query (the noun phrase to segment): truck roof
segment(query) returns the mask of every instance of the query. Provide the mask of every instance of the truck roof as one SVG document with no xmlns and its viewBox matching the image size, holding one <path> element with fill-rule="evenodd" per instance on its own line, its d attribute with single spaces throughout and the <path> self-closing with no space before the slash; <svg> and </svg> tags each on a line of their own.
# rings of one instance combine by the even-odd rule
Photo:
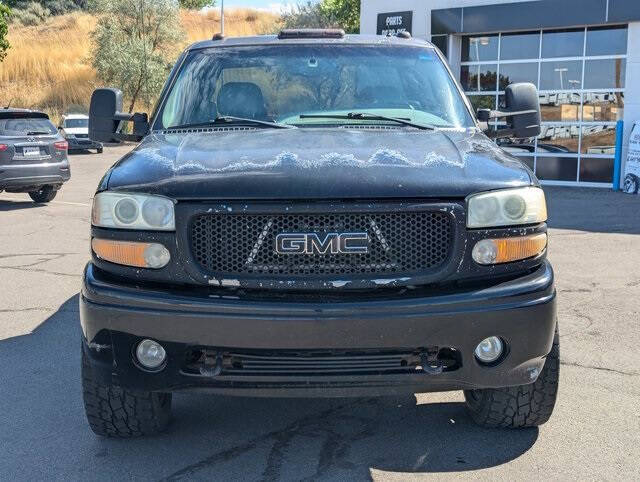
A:
<svg viewBox="0 0 640 482">
<path fill-rule="evenodd" d="M 238 37 L 223 37 L 197 42 L 189 46 L 187 50 L 195 50 L 213 47 L 248 46 L 267 46 L 311 44 L 320 45 L 330 44 L 331 45 L 374 45 L 397 46 L 416 46 L 433 48 L 433 44 L 423 39 L 415 38 L 402 38 L 395 36 L 365 35 L 358 34 L 347 34 L 340 38 L 324 37 L 320 36 L 316 37 L 281 38 L 277 35 L 269 35 Z"/>
</svg>

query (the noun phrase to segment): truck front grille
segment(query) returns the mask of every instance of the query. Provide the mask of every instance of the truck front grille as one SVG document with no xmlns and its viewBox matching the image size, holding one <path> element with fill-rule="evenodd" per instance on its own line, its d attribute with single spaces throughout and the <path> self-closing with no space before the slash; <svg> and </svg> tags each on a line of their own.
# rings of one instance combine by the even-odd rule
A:
<svg viewBox="0 0 640 482">
<path fill-rule="evenodd" d="M 207 272 L 220 276 L 237 278 L 246 275 L 265 275 L 271 279 L 305 275 L 335 279 L 339 275 L 360 275 L 373 280 L 379 275 L 389 275 L 398 276 L 433 272 L 441 268 L 450 257 L 453 239 L 454 225 L 452 216 L 440 210 L 426 210 L 415 212 L 371 212 L 320 214 L 257 214 L 213 213 L 200 214 L 193 217 L 190 226 L 190 239 L 192 254 L 197 264 Z M 321 239 L 325 239 L 326 233 L 368 233 L 368 251 L 363 254 L 324 253 L 300 254 L 279 254 L 276 250 L 276 236 L 283 233 L 317 233 Z"/>
</svg>

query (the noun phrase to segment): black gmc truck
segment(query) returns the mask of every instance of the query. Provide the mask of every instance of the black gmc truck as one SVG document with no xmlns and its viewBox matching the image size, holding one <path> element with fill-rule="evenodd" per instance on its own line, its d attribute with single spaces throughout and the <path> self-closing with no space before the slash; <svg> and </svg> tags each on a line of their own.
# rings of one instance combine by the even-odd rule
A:
<svg viewBox="0 0 640 482">
<path fill-rule="evenodd" d="M 89 136 L 97 142 L 139 141 L 139 145 L 109 169 L 98 186 L 92 207 L 91 260 L 85 268 L 80 304 L 82 332 L 82 382 L 87 419 L 95 434 L 125 438 L 156 433 L 168 426 L 173 391 L 204 391 L 225 395 L 294 397 L 389 396 L 432 391 L 463 390 L 472 418 L 487 427 L 531 427 L 549 420 L 558 389 L 559 351 L 553 270 L 546 258 L 547 236 L 545 195 L 531 170 L 499 147 L 492 138 L 534 138 L 540 131 L 538 95 L 532 84 L 511 84 L 505 90 L 501 109 L 474 112 L 439 51 L 428 42 L 411 38 L 346 35 L 340 30 L 284 30 L 277 36 L 214 39 L 192 45 L 178 58 L 152 114 L 122 112 L 122 93 L 116 89 L 97 89 L 91 98 Z"/>
</svg>

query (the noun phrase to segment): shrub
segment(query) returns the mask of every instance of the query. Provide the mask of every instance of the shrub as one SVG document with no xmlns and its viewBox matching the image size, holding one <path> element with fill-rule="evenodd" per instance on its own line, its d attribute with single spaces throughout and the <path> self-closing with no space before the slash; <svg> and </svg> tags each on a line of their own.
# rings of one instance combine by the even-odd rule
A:
<svg viewBox="0 0 640 482">
<path fill-rule="evenodd" d="M 52 15 L 59 15 L 80 9 L 87 9 L 88 7 L 89 0 L 11 0 L 6 2 L 12 9 L 23 10 L 27 10 L 29 4 L 36 3 L 42 7 L 49 10 Z"/>
<path fill-rule="evenodd" d="M 179 0 L 180 7 L 186 9 L 199 10 L 205 7 L 210 6 L 215 6 L 215 0 Z"/>
<path fill-rule="evenodd" d="M 50 16 L 51 12 L 40 4 L 35 2 L 28 2 L 30 3 L 21 4 L 22 8 L 13 10 L 13 21 L 21 24 L 25 26 L 31 26 L 38 25 L 46 20 Z"/>
</svg>

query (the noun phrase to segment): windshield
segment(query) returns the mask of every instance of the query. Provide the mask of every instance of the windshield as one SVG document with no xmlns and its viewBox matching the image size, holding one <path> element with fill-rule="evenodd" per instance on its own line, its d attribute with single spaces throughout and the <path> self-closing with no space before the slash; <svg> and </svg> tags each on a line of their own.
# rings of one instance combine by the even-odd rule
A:
<svg viewBox="0 0 640 482">
<path fill-rule="evenodd" d="M 67 128 L 82 128 L 87 127 L 88 129 L 88 119 L 80 118 L 76 119 L 66 119 L 64 123 L 64 127 Z"/>
<path fill-rule="evenodd" d="M 213 48 L 190 52 L 158 113 L 154 129 L 163 129 L 173 126 L 209 122 L 220 116 L 231 116 L 292 124 L 297 126 L 351 124 L 356 123 L 379 124 L 387 121 L 366 119 L 300 118 L 301 114 L 330 114 L 336 116 L 353 112 L 400 118 L 437 127 L 472 127 L 473 122 L 460 94 L 447 70 L 432 48 L 409 46 L 311 45 L 262 46 Z"/>
<path fill-rule="evenodd" d="M 0 119 L 0 135 L 5 136 L 21 136 L 41 134 L 56 134 L 57 132 L 56 128 L 48 119 L 42 118 L 10 118 L 8 119 Z"/>
</svg>

